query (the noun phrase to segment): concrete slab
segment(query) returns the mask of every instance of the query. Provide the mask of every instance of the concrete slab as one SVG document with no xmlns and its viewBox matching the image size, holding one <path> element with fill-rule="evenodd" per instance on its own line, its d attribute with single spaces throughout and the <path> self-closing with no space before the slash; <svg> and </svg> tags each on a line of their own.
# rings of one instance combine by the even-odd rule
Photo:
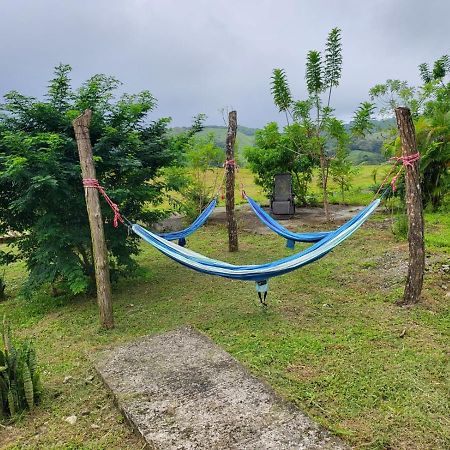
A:
<svg viewBox="0 0 450 450">
<path fill-rule="evenodd" d="M 293 405 L 280 398 L 268 386 L 249 374 L 233 357 L 216 345 L 206 336 L 189 327 L 184 327 L 164 334 L 145 337 L 135 342 L 97 354 L 93 359 L 97 371 L 114 396 L 116 403 L 134 429 L 141 434 L 152 449 L 206 449 L 210 450 L 229 449 L 249 450 L 288 449 L 346 449 L 345 445 L 315 424 Z"/>
</svg>

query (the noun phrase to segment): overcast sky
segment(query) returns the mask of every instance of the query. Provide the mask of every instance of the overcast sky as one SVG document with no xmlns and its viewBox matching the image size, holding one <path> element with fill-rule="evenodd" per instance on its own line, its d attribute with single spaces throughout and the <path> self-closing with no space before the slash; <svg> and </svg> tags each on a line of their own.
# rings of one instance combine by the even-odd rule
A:
<svg viewBox="0 0 450 450">
<path fill-rule="evenodd" d="M 334 26 L 342 29 L 344 62 L 341 84 L 333 95 L 337 116 L 348 121 L 359 102 L 368 98 L 368 88 L 389 78 L 405 79 L 413 83 L 418 82 L 418 63 L 432 61 L 450 51 L 450 0 L 444 0 L 216 0 L 0 0 L 0 96 L 13 89 L 29 95 L 42 96 L 53 67 L 62 61 L 73 66 L 72 80 L 75 87 L 94 73 L 113 75 L 123 81 L 123 90 L 130 93 L 148 89 L 158 100 L 158 107 L 152 117 L 171 116 L 175 126 L 189 125 L 192 116 L 200 112 L 208 114 L 208 124 L 223 124 L 220 108 L 233 108 L 237 110 L 239 124 L 258 128 L 273 120 L 284 121 L 273 104 L 270 92 L 270 76 L 273 68 L 280 67 L 286 70 L 294 98 L 305 98 L 305 57 L 309 49 L 322 50 L 328 33 Z"/>
</svg>

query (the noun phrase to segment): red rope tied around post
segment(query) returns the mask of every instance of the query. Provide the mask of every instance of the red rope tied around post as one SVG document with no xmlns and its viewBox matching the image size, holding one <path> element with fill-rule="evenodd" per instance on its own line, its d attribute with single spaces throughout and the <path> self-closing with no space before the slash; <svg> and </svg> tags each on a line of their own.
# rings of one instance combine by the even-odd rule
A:
<svg viewBox="0 0 450 450">
<path fill-rule="evenodd" d="M 224 168 L 227 169 L 229 167 L 233 168 L 235 170 L 239 169 L 238 168 L 238 166 L 235 160 L 233 159 L 229 159 L 231 160 L 226 160 L 224 164 Z"/>
<path fill-rule="evenodd" d="M 417 153 L 411 155 L 407 155 L 398 157 L 394 157 L 390 158 L 390 161 L 394 161 L 397 163 L 401 162 L 402 166 L 398 172 L 393 178 L 391 182 L 391 184 L 393 192 L 397 191 L 396 190 L 396 184 L 399 176 L 404 167 L 408 167 L 408 166 L 412 167 L 414 163 L 420 159 L 420 155 L 418 151 Z"/>
<path fill-rule="evenodd" d="M 120 213 L 119 208 L 108 196 L 103 188 L 96 179 L 83 179 L 83 186 L 86 188 L 93 188 L 98 190 L 101 195 L 102 195 L 113 211 L 114 213 L 113 226 L 117 228 L 118 226 L 118 222 L 125 223 Z"/>
</svg>

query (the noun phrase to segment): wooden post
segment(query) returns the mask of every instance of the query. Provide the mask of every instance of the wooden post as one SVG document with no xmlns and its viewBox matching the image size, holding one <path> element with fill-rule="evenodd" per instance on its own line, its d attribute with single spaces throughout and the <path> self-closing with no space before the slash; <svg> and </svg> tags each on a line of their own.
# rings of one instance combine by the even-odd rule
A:
<svg viewBox="0 0 450 450">
<path fill-rule="evenodd" d="M 406 165 L 405 169 L 406 199 L 408 222 L 409 260 L 407 279 L 403 299 L 398 301 L 397 304 L 402 305 L 410 305 L 418 302 L 422 291 L 425 262 L 424 233 L 423 206 L 421 192 L 419 166 L 419 160 L 410 165 Z M 409 156 L 417 153 L 417 148 L 415 132 L 410 110 L 404 107 L 397 107 L 395 111 L 399 133 L 402 145 L 402 157 Z"/>
<path fill-rule="evenodd" d="M 91 234 L 97 292 L 97 299 L 99 307 L 100 321 L 102 327 L 109 329 L 114 327 L 111 292 L 108 255 L 104 233 L 103 223 L 98 193 L 97 189 L 89 188 L 85 188 L 85 196 Z M 83 179 L 96 179 L 96 173 L 93 158 L 91 140 L 90 142 L 89 130 L 92 114 L 92 110 L 86 110 L 84 113 L 73 121 L 73 125 L 78 148 L 82 175 Z"/>
<path fill-rule="evenodd" d="M 226 142 L 226 213 L 228 229 L 229 245 L 229 251 L 232 252 L 238 251 L 238 245 L 237 224 L 234 212 L 235 204 L 235 194 L 234 190 L 235 184 L 235 172 L 236 168 L 234 150 L 237 128 L 237 115 L 236 111 L 230 111 L 228 118 L 228 128 Z"/>
</svg>

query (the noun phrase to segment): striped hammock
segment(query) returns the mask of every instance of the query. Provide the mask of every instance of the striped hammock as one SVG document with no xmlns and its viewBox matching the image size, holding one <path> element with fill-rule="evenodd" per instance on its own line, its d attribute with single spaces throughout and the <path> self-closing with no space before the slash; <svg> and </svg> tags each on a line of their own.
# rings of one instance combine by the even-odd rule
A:
<svg viewBox="0 0 450 450">
<path fill-rule="evenodd" d="M 377 199 L 336 230 L 328 233 L 320 240 L 308 248 L 290 256 L 268 263 L 256 265 L 235 265 L 207 257 L 171 242 L 163 237 L 149 231 L 137 224 L 132 225 L 132 230 L 139 236 L 169 258 L 189 268 L 206 274 L 241 280 L 253 280 L 260 284 L 273 277 L 287 273 L 320 259 L 353 234 L 369 218 L 381 201 Z"/>
<path fill-rule="evenodd" d="M 212 213 L 216 206 L 217 202 L 217 198 L 214 198 L 190 226 L 182 230 L 173 232 L 165 233 L 161 233 L 157 235 L 169 241 L 178 240 L 178 245 L 185 247 L 186 243 L 186 237 L 192 234 L 199 228 L 203 225 Z"/>
<path fill-rule="evenodd" d="M 263 209 L 257 202 L 247 195 L 245 197 L 250 206 L 260 221 L 273 231 L 288 240 L 286 246 L 289 248 L 294 248 L 295 242 L 318 242 L 328 235 L 331 232 L 295 233 L 287 229 L 274 219 L 266 212 Z"/>
</svg>

